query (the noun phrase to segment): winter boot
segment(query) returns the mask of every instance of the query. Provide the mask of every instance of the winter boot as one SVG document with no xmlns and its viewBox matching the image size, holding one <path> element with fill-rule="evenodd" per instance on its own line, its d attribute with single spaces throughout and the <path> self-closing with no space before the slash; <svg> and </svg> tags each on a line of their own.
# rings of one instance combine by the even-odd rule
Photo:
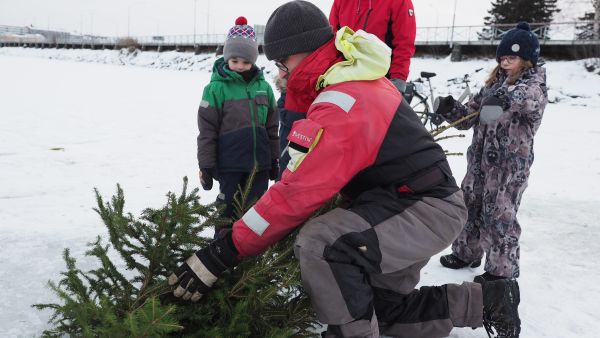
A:
<svg viewBox="0 0 600 338">
<path fill-rule="evenodd" d="M 508 278 L 506 277 L 493 275 L 486 271 L 482 274 L 474 277 L 474 282 L 482 284 L 485 282 L 495 281 L 496 280 Z"/>
<path fill-rule="evenodd" d="M 483 305 L 483 324 L 490 338 L 495 331 L 495 337 L 500 338 L 518 338 L 520 331 L 520 321 L 518 313 L 518 307 L 520 300 L 520 295 L 518 283 L 515 279 L 499 279 L 499 280 L 482 283 Z"/>
<path fill-rule="evenodd" d="M 467 262 L 463 261 L 453 254 L 449 254 L 440 257 L 440 263 L 445 267 L 452 269 L 461 269 L 467 267 L 471 267 L 475 268 L 480 266 L 481 264 L 481 259 L 477 259 L 471 262 Z"/>
</svg>

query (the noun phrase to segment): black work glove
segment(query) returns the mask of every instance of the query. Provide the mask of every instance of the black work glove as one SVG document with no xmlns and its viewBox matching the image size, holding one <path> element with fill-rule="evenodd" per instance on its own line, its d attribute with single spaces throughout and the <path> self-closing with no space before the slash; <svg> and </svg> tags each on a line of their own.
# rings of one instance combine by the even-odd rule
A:
<svg viewBox="0 0 600 338">
<path fill-rule="evenodd" d="M 454 107 L 455 99 L 450 95 L 449 95 L 445 97 L 438 96 L 435 100 L 433 109 L 436 114 L 444 115 L 449 113 Z"/>
<path fill-rule="evenodd" d="M 274 161 L 269 172 L 269 179 L 274 181 L 278 179 L 279 173 L 279 165 L 277 161 Z"/>
<path fill-rule="evenodd" d="M 201 184 L 203 188 L 203 189 L 208 191 L 212 189 L 213 185 L 213 168 L 201 168 L 199 172 L 199 176 Z"/>
<path fill-rule="evenodd" d="M 180 297 L 185 300 L 189 300 L 196 302 L 205 294 L 209 292 L 216 281 L 225 271 L 237 265 L 238 261 L 238 253 L 233 243 L 231 235 L 232 231 L 222 231 L 220 236 L 204 248 L 199 250 L 176 269 L 176 271 L 169 276 L 168 283 L 172 286 L 177 285 L 173 293 L 176 297 Z"/>
<path fill-rule="evenodd" d="M 441 125 L 444 121 L 444 119 L 442 115 L 441 114 L 433 113 L 430 117 L 431 123 L 437 126 Z"/>
</svg>

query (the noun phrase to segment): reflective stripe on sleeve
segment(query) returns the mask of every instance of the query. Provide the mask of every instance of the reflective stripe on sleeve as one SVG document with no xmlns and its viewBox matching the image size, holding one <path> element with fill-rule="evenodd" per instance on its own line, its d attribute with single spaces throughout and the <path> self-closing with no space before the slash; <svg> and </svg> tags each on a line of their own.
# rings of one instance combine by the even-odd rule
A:
<svg viewBox="0 0 600 338">
<path fill-rule="evenodd" d="M 353 106 L 356 101 L 356 99 L 349 95 L 345 93 L 337 91 L 328 91 L 320 93 L 317 97 L 312 104 L 324 103 L 328 103 L 335 104 L 347 113 L 348 113 Z"/>
<path fill-rule="evenodd" d="M 261 236 L 270 224 L 254 209 L 256 208 L 253 207 L 247 211 L 242 218 L 242 219 L 247 226 L 249 228 L 259 236 Z"/>
</svg>

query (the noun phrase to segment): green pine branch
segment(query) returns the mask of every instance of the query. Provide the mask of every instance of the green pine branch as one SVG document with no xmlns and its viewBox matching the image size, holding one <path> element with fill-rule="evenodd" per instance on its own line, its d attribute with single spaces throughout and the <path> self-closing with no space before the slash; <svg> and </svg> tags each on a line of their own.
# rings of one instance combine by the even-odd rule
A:
<svg viewBox="0 0 600 338">
<path fill-rule="evenodd" d="M 47 284 L 58 297 L 58 302 L 32 305 L 37 309 L 53 311 L 49 322 L 52 327 L 44 332 L 45 337 L 73 336 L 94 337 L 102 336 L 149 337 L 183 336 L 188 337 L 312 337 L 318 324 L 307 297 L 301 286 L 299 267 L 293 253 L 294 234 L 279 242 L 261 256 L 245 260 L 238 266 L 219 280 L 214 291 L 205 296 L 197 303 L 182 301 L 172 295 L 172 288 L 167 285 L 166 278 L 176 267 L 197 249 L 206 245 L 211 239 L 201 237 L 200 233 L 208 227 L 225 222 L 217 216 L 221 213 L 214 204 L 200 205 L 197 188 L 188 193 L 186 177 L 180 195 L 168 193 L 165 206 L 158 209 L 146 208 L 138 218 L 125 211 L 125 198 L 122 188 L 117 184 L 117 192 L 107 203 L 95 189 L 97 204 L 95 210 L 107 228 L 108 244 L 98 235 L 84 255 L 96 258 L 97 267 L 82 272 L 67 248 L 63 255 L 67 269 L 58 283 L 51 281 Z M 249 191 L 250 180 L 237 196 L 236 215 L 242 215 L 252 204 L 246 202 Z M 125 269 L 114 263 L 117 257 L 124 263 Z M 332 208 L 333 204 L 329 203 L 321 212 Z"/>
</svg>

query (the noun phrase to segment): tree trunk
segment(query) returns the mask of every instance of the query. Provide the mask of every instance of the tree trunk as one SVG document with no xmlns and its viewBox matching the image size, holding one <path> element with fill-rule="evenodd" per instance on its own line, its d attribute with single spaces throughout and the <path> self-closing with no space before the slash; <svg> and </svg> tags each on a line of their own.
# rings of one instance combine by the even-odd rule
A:
<svg viewBox="0 0 600 338">
<path fill-rule="evenodd" d="M 594 40 L 596 40 L 600 39 L 600 0 L 593 0 L 593 6 L 595 11 L 593 27 L 593 36 Z"/>
</svg>

